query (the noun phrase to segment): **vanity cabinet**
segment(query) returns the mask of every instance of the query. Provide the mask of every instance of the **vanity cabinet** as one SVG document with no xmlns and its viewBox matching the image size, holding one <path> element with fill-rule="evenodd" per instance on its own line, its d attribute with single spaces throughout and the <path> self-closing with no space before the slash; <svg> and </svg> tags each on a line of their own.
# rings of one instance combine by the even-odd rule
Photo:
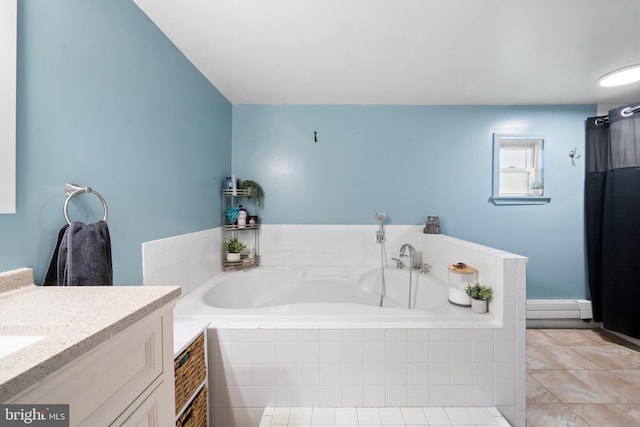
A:
<svg viewBox="0 0 640 427">
<path fill-rule="evenodd" d="M 48 376 L 7 403 L 24 404 L 69 404 L 69 426 L 172 426 L 174 418 L 173 341 L 173 302 L 152 312 L 117 334 Z"/>
<path fill-rule="evenodd" d="M 206 427 L 208 423 L 208 395 L 207 382 L 208 378 L 207 359 L 207 350 L 206 329 L 209 322 L 181 320 L 174 320 L 174 347 L 175 405 L 176 427 Z"/>
<path fill-rule="evenodd" d="M 251 223 L 247 217 L 246 225 L 238 225 L 233 223 L 227 216 L 227 210 L 230 208 L 239 208 L 242 204 L 243 206 L 252 199 L 249 189 L 224 189 L 222 192 L 222 200 L 223 248 L 222 252 L 223 256 L 223 271 L 250 268 L 260 265 L 259 244 L 259 238 L 260 226 L 259 222 Z M 239 261 L 228 261 L 226 257 L 226 252 L 224 245 L 230 238 L 236 238 L 247 246 L 247 249 L 243 252 Z M 252 252 L 249 250 L 253 248 Z"/>
</svg>

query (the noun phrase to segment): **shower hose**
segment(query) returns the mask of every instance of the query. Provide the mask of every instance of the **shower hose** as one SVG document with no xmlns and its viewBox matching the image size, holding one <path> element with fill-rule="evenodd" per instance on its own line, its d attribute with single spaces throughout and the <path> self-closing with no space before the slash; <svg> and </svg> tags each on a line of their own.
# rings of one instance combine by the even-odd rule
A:
<svg viewBox="0 0 640 427">
<path fill-rule="evenodd" d="M 380 307 L 384 306 L 383 305 L 383 302 L 386 292 L 385 271 L 384 273 L 385 262 L 384 264 L 385 252 L 384 242 L 383 240 L 380 244 L 381 264 L 381 271 L 382 283 L 380 301 Z"/>
</svg>

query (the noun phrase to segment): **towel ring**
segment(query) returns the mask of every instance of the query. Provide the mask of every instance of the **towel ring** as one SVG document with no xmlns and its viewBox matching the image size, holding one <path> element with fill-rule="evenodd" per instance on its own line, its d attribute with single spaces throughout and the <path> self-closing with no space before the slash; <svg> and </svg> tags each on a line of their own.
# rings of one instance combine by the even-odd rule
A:
<svg viewBox="0 0 640 427">
<path fill-rule="evenodd" d="M 64 204 L 63 211 L 64 216 L 67 224 L 71 224 L 68 214 L 68 206 L 70 199 L 80 194 L 85 193 L 90 193 L 96 195 L 101 201 L 103 206 L 104 212 L 103 221 L 106 221 L 108 213 L 107 203 L 101 194 L 95 191 L 90 187 L 79 187 L 75 185 L 71 184 L 66 184 L 65 189 L 67 196 Z"/>
</svg>

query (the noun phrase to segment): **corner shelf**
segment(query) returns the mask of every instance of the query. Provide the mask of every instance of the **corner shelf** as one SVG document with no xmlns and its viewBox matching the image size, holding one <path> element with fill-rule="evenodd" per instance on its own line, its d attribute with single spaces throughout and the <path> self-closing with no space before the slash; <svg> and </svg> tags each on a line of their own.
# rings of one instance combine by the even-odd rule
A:
<svg viewBox="0 0 640 427">
<path fill-rule="evenodd" d="M 240 206 L 240 202 L 242 198 L 252 199 L 252 196 L 249 189 L 238 189 L 234 190 L 228 189 L 222 189 L 222 211 L 223 251 L 222 249 L 223 258 L 222 263 L 223 271 L 248 269 L 260 266 L 259 237 L 260 224 L 248 224 L 241 226 L 227 223 L 226 212 L 227 208 Z M 255 257 L 249 258 L 244 254 L 239 261 L 227 261 L 224 246 L 225 242 L 234 237 L 249 246 L 251 241 L 255 251 Z"/>
<path fill-rule="evenodd" d="M 256 256 L 253 258 L 248 258 L 244 257 L 239 261 L 231 261 L 223 260 L 223 266 L 225 270 L 236 270 L 250 268 L 258 266 L 260 263 L 260 256 Z"/>
<path fill-rule="evenodd" d="M 225 224 L 223 227 L 225 231 L 241 230 L 239 231 L 246 230 L 259 229 L 260 225 L 259 224 L 255 224 L 243 226 L 231 225 Z"/>
<path fill-rule="evenodd" d="M 222 190 L 223 196 L 232 197 L 251 197 L 250 190 L 246 189 L 238 189 L 234 190 L 228 189 L 224 189 Z"/>
</svg>

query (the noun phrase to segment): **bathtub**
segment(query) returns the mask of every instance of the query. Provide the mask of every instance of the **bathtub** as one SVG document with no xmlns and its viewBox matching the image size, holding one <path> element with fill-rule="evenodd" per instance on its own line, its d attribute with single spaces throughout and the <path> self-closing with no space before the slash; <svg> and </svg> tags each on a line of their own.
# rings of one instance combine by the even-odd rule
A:
<svg viewBox="0 0 640 427">
<path fill-rule="evenodd" d="M 426 327 L 493 328 L 502 326 L 492 313 L 481 315 L 473 313 L 470 309 L 451 305 L 447 299 L 447 284 L 431 273 L 388 268 L 384 270 L 386 290 L 382 308 L 380 304 L 383 272 L 379 267 L 260 267 L 248 270 L 222 273 L 180 299 L 175 310 L 175 316 L 181 318 L 207 318 L 213 327 L 287 328 L 291 327 L 328 328 L 368 328 L 372 327 L 397 328 Z M 409 308 L 409 285 L 411 281 L 411 308 Z"/>
<path fill-rule="evenodd" d="M 372 238 L 378 227 L 345 225 L 261 225 L 261 267 L 246 271 L 219 273 L 218 253 L 222 243 L 222 231 L 192 233 L 187 240 L 182 236 L 148 245 L 144 253 L 145 284 L 184 283 L 183 293 L 174 310 L 175 317 L 210 321 L 207 331 L 208 397 L 212 427 L 258 427 L 265 407 L 434 407 L 496 406 L 512 425 L 525 425 L 526 334 L 526 258 L 443 235 L 422 234 L 422 226 L 388 226 L 386 239 L 390 251 L 409 241 L 433 267 L 429 274 L 412 273 L 412 293 L 416 295 L 415 309 L 407 310 L 409 270 L 386 269 L 387 296 L 382 307 L 378 307 L 381 283 L 379 247 Z M 489 314 L 479 315 L 448 303 L 446 290 L 447 266 L 460 260 L 479 268 L 478 281 L 492 285 L 494 292 Z M 349 252 L 335 247 L 335 241 L 350 241 Z M 285 268 L 274 265 L 286 258 L 292 263 Z"/>
</svg>

